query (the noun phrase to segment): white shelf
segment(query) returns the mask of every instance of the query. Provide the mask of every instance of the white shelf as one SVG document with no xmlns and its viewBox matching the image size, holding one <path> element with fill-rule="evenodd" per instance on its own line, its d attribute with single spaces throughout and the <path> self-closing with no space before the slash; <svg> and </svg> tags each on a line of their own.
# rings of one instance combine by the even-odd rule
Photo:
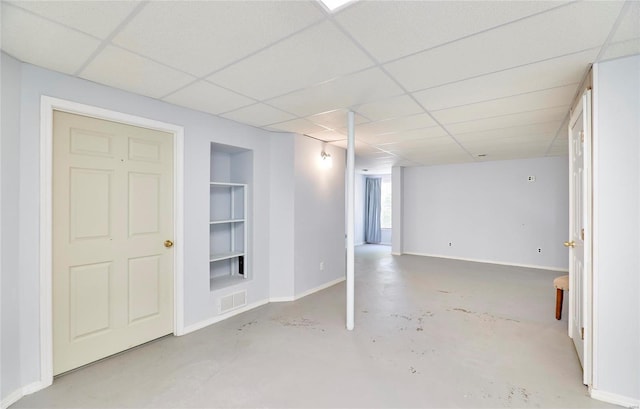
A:
<svg viewBox="0 0 640 409">
<path fill-rule="evenodd" d="M 241 256 L 244 256 L 244 252 L 229 252 L 225 253 L 219 253 L 210 255 L 210 262 L 212 262 L 224 260 L 233 258 Z"/>
<path fill-rule="evenodd" d="M 210 185 L 213 186 L 220 186 L 243 187 L 247 185 L 245 184 L 237 183 L 219 182 L 210 182 Z"/>
<path fill-rule="evenodd" d="M 236 284 L 239 284 L 243 282 L 244 278 L 245 277 L 237 275 L 235 276 L 224 276 L 214 277 L 210 278 L 210 287 L 217 289 L 223 288 L 229 286 Z"/>
<path fill-rule="evenodd" d="M 245 222 L 245 219 L 229 219 L 227 220 L 220 220 L 210 221 L 210 224 L 219 224 L 234 223 L 238 223 Z"/>
</svg>

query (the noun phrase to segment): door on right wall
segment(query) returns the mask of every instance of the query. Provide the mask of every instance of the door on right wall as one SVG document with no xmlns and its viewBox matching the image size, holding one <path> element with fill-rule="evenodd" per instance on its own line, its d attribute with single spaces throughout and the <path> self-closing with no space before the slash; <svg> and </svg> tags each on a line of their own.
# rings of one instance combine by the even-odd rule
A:
<svg viewBox="0 0 640 409">
<path fill-rule="evenodd" d="M 582 97 L 571 118 L 569 126 L 570 200 L 570 222 L 569 241 L 564 243 L 570 250 L 569 273 L 570 277 L 569 292 L 569 335 L 572 339 L 583 369 L 583 383 L 590 384 L 590 320 L 587 316 L 590 302 L 590 290 L 591 286 L 590 273 L 590 222 L 590 193 L 591 179 L 590 175 L 591 157 L 590 100 L 590 91 L 586 91 Z"/>
</svg>

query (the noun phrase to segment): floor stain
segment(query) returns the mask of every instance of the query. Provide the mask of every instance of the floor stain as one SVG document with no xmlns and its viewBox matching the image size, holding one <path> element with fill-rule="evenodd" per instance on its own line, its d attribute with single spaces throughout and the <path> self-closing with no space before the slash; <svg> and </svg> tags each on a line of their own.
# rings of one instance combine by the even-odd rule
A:
<svg viewBox="0 0 640 409">
<path fill-rule="evenodd" d="M 278 320 L 279 323 L 284 326 L 289 327 L 300 327 L 311 328 L 315 329 L 314 327 L 318 324 L 316 321 L 305 318 L 300 319 Z"/>
<path fill-rule="evenodd" d="M 237 331 L 243 331 L 243 329 L 247 328 L 257 323 L 257 321 L 255 320 L 248 322 L 244 324 L 239 328 L 238 327 Z"/>
<path fill-rule="evenodd" d="M 479 313 L 461 308 L 453 308 L 453 310 L 447 310 L 450 311 L 456 311 L 477 316 L 485 321 L 489 321 L 494 322 L 498 320 L 516 322 L 518 323 L 522 321 L 520 321 L 515 319 L 503 317 L 496 316 L 492 314 L 486 313 Z"/>
<path fill-rule="evenodd" d="M 439 292 L 449 294 L 450 292 L 451 291 L 440 290 L 436 290 Z"/>
<path fill-rule="evenodd" d="M 415 374 L 419 372 L 414 368 L 414 367 L 410 367 L 409 369 L 412 374 Z"/>
</svg>

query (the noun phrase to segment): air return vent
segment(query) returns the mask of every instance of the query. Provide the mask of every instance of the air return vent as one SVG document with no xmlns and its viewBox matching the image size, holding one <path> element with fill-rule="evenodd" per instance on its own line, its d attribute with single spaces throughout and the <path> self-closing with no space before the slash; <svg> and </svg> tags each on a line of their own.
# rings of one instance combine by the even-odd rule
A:
<svg viewBox="0 0 640 409">
<path fill-rule="evenodd" d="M 224 313 L 238 308 L 246 305 L 246 290 L 234 293 L 228 295 L 221 298 L 219 306 L 220 313 Z"/>
</svg>

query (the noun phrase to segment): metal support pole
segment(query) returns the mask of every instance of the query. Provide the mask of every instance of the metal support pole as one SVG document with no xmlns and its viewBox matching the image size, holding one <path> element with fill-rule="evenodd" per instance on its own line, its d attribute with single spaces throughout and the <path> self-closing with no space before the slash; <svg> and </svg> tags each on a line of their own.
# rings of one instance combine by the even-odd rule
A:
<svg viewBox="0 0 640 409">
<path fill-rule="evenodd" d="M 355 226 L 354 222 L 355 218 L 355 168 L 355 130 L 354 132 L 355 116 L 353 111 L 348 111 L 348 133 L 347 156 L 347 255 L 346 278 L 346 326 L 347 330 L 354 330 L 355 291 L 354 272 L 355 268 L 354 257 L 354 240 Z"/>
</svg>

